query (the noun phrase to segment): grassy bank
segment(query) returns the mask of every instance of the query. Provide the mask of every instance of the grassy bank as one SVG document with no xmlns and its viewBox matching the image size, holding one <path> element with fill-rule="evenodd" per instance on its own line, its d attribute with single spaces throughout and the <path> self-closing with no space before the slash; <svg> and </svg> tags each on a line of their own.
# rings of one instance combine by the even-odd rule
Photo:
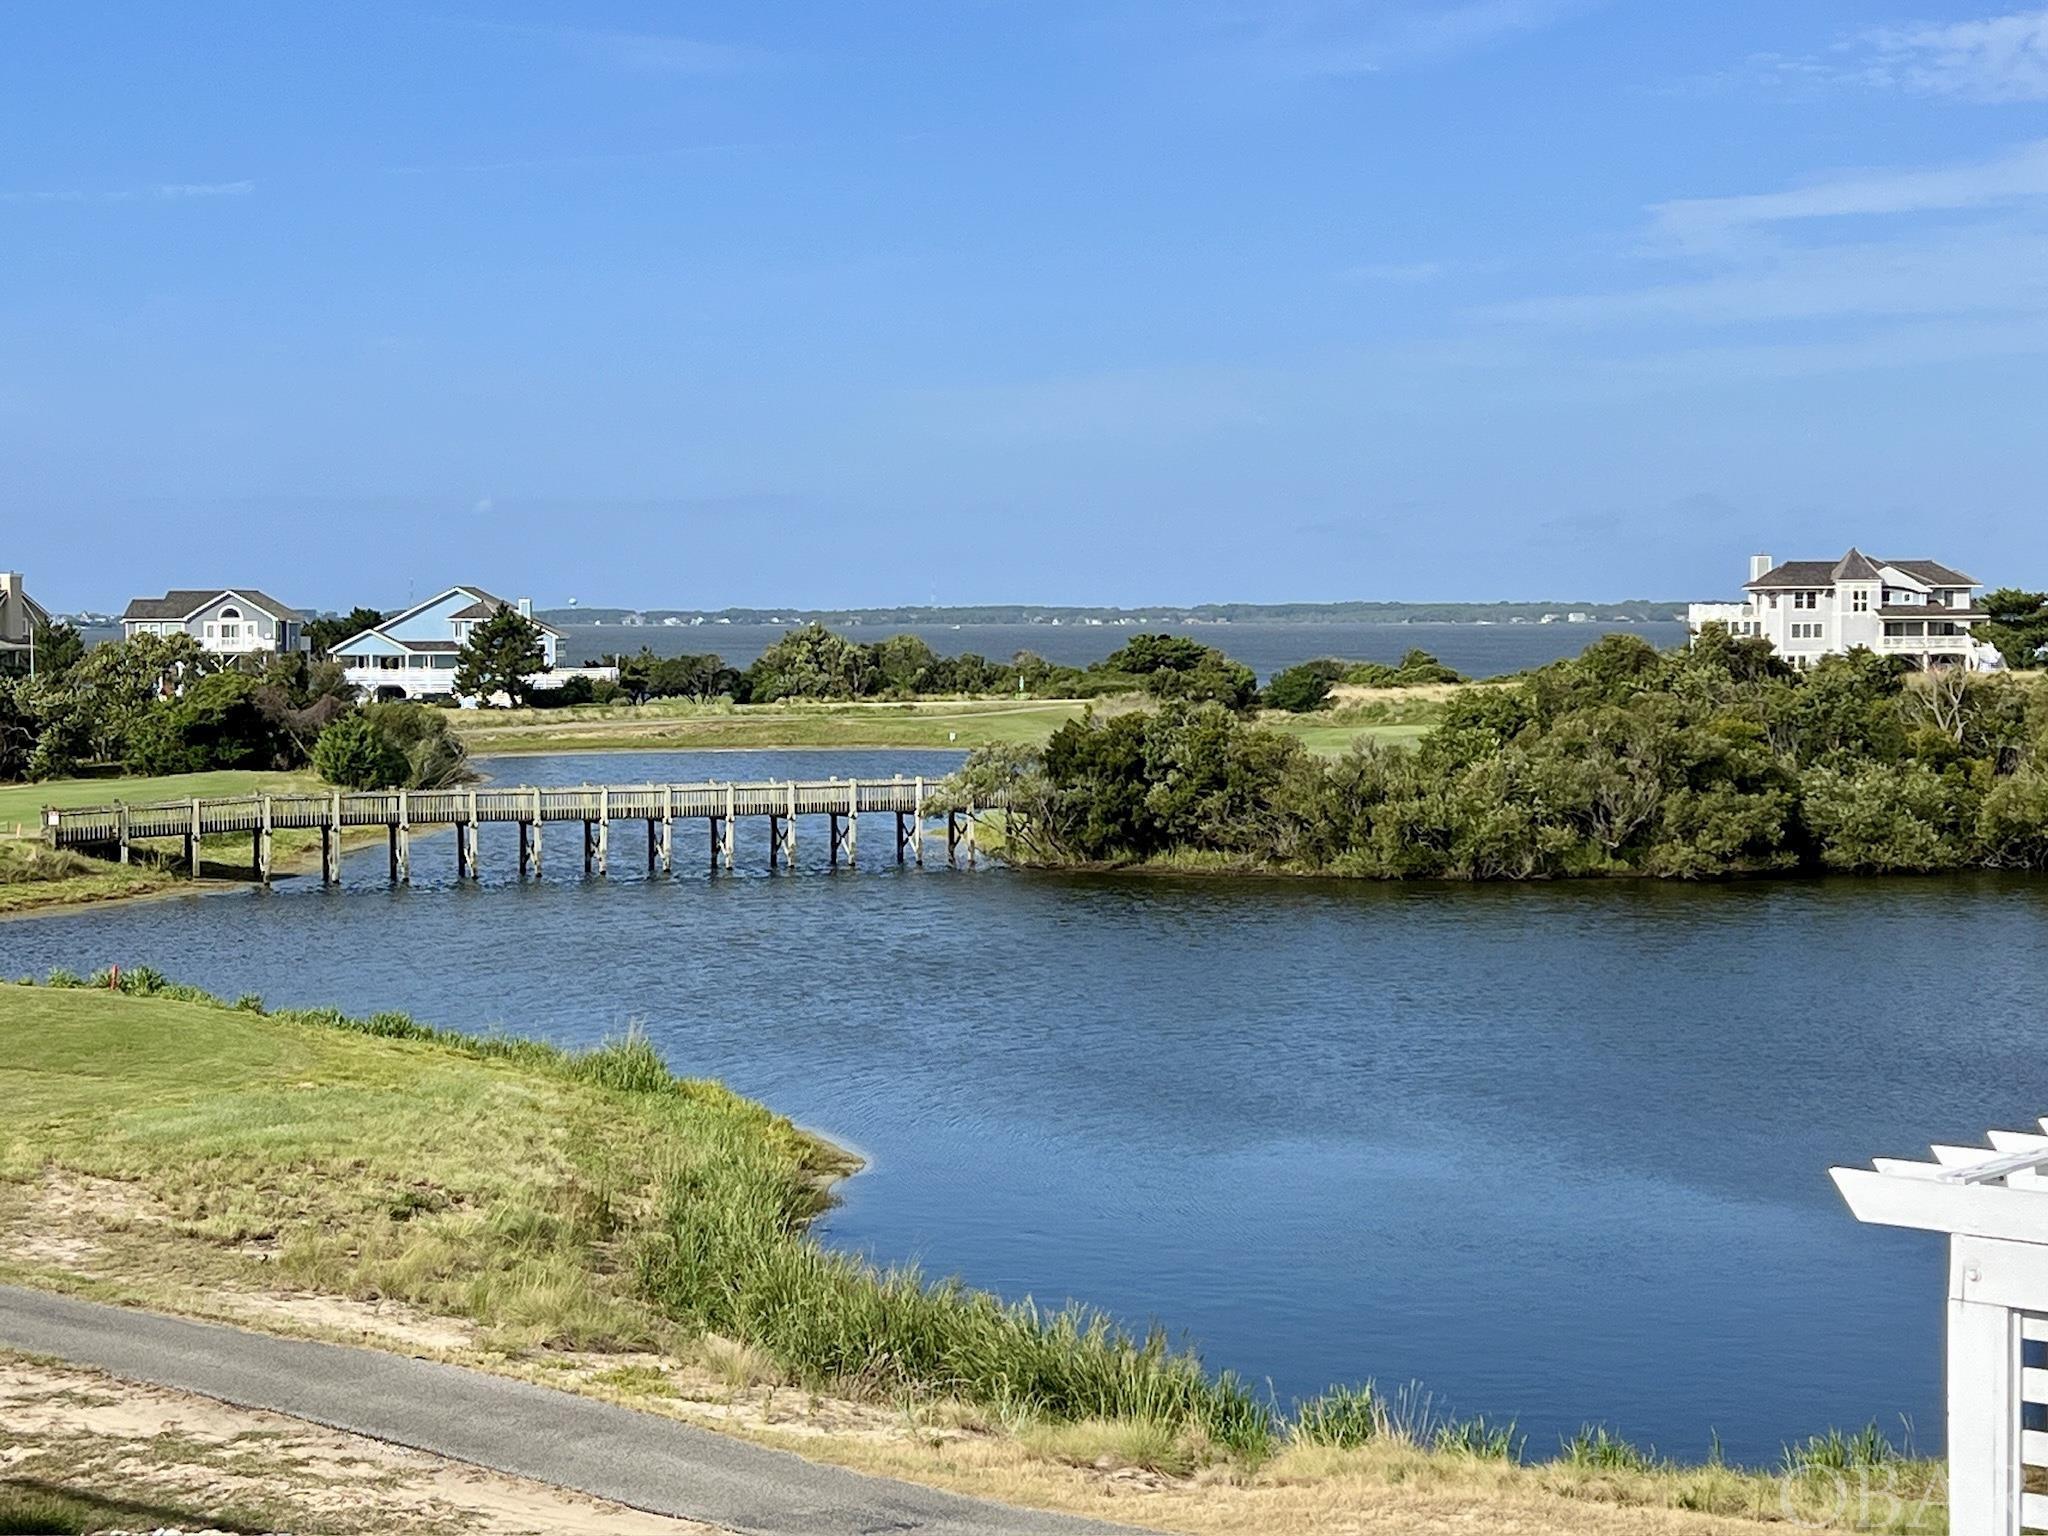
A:
<svg viewBox="0 0 2048 1536">
<path fill-rule="evenodd" d="M 211 772 L 150 777 L 119 775 L 85 777 L 0 785 L 0 835 L 37 836 L 43 808 L 50 806 L 70 807 L 106 804 L 115 801 L 139 803 L 200 797 L 226 797 L 267 792 L 286 793 L 321 787 L 310 773 L 281 773 L 244 770 L 223 770 Z"/>
<path fill-rule="evenodd" d="M 1092 709 L 1100 716 L 1146 706 L 1134 698 L 1097 700 L 958 700 L 881 703 L 737 705 L 661 700 L 642 705 L 586 706 L 560 710 L 464 712 L 456 717 L 457 730 L 473 753 L 496 755 L 592 751 L 818 748 L 970 749 L 987 745 L 1040 745 L 1060 726 Z M 1420 697 L 1394 704 L 1373 695 L 1387 691 L 1353 690 L 1364 697 L 1347 701 L 1339 711 L 1310 715 L 1272 714 L 1267 722 L 1321 752 L 1336 753 L 1363 739 L 1403 741 L 1418 735 L 1437 705 Z"/>
<path fill-rule="evenodd" d="M 262 1325 L 357 1330 L 793 1445 L 814 1455 L 988 1494 L 1195 1532 L 1355 1531 L 1360 1508 L 1415 1511 L 1414 1531 L 1488 1519 L 1526 1531 L 1735 1531 L 1790 1506 L 1820 1524 L 1851 1528 L 1859 1506 L 1835 1500 L 1836 1470 L 1922 1493 L 1931 1473 L 1875 1441 L 1828 1440 L 1792 1454 L 1786 1477 L 1671 1463 L 1592 1433 L 1534 1462 L 1511 1427 L 1439 1417 L 1415 1399 L 1354 1390 L 1286 1409 L 1151 1339 L 1131 1339 L 1084 1313 L 1045 1314 L 826 1252 L 804 1232 L 846 1159 L 785 1121 L 713 1084 L 675 1079 L 641 1039 L 575 1055 L 530 1042 L 445 1035 L 404 1018 L 226 1006 L 137 970 L 123 987 L 0 986 L 0 1277 Z"/>
<path fill-rule="evenodd" d="M 163 893 L 191 883 L 181 844 L 165 842 L 138 843 L 128 867 L 72 851 L 52 851 L 40 842 L 41 813 L 45 806 L 77 806 L 312 791 L 325 788 L 313 774 L 225 770 L 185 775 L 89 777 L 0 786 L 0 916 Z M 246 837 L 212 840 L 202 851 L 201 879 L 241 881 L 255 878 L 253 851 Z M 273 866 L 283 873 L 316 866 L 319 833 L 300 829 L 280 829 L 273 834 Z M 376 839 L 376 831 L 346 833 L 345 845 Z"/>
</svg>

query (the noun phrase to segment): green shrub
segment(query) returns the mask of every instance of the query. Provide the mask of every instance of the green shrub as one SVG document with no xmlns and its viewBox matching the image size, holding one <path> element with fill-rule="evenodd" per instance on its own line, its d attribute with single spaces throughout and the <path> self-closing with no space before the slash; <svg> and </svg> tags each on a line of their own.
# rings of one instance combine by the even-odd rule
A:
<svg viewBox="0 0 2048 1536">
<path fill-rule="evenodd" d="M 1265 687 L 1264 702 L 1270 708 L 1292 713 L 1310 713 L 1324 708 L 1329 701 L 1333 684 L 1344 674 L 1344 664 L 1333 660 L 1323 659 L 1306 662 L 1277 672 Z"/>
<path fill-rule="evenodd" d="M 368 716 L 358 711 L 342 717 L 327 726 L 315 743 L 312 766 L 324 782 L 347 789 L 364 790 L 394 786 L 402 782 L 407 768 L 404 751 L 378 731 Z"/>
</svg>

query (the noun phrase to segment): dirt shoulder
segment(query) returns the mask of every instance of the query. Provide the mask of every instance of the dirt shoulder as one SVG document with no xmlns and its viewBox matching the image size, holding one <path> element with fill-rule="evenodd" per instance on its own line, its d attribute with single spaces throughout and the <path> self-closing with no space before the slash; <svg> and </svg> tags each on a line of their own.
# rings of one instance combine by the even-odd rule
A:
<svg viewBox="0 0 2048 1536">
<path fill-rule="evenodd" d="M 122 1381 L 64 1363 L 0 1354 L 0 1529 L 216 1528 L 317 1533 L 478 1533 L 488 1536 L 696 1536 L 712 1527 L 660 1516 L 271 1413 L 243 1409 L 193 1395 Z"/>
</svg>

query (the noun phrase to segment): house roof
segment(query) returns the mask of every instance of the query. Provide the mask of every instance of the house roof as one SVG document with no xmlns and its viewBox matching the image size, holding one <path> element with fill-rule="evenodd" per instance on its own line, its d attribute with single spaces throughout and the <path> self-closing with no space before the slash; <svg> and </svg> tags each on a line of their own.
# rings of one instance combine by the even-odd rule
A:
<svg viewBox="0 0 2048 1536">
<path fill-rule="evenodd" d="M 1745 583 L 1745 589 L 1776 588 L 1823 588 L 1832 584 L 1836 561 L 1790 561 L 1781 564 L 1762 576 Z"/>
<path fill-rule="evenodd" d="M 413 650 L 459 649 L 455 642 L 399 640 L 388 633 L 390 629 L 456 594 L 469 595 L 473 600 L 470 605 L 448 616 L 450 621 L 484 619 L 514 605 L 479 587 L 465 584 L 444 589 L 425 601 L 385 617 L 379 624 L 337 643 L 330 651 L 342 651 L 367 635 L 374 634 Z M 529 617 L 529 621 L 558 639 L 563 638 L 561 632 L 541 619 Z"/>
<path fill-rule="evenodd" d="M 50 622 L 50 614 L 24 590 L 16 588 L 12 592 L 0 588 L 0 616 L 4 616 L 7 611 L 10 600 L 18 597 L 25 611 L 33 621 L 46 624 Z"/>
<path fill-rule="evenodd" d="M 240 598 L 274 618 L 292 622 L 303 622 L 302 614 L 257 589 L 246 587 L 205 589 L 173 589 L 160 598 L 136 598 L 131 600 L 121 617 L 125 621 L 166 620 L 184 620 L 219 599 L 229 596 Z"/>
<path fill-rule="evenodd" d="M 1974 578 L 1937 562 L 1922 560 L 1895 560 L 1885 562 L 1931 585 L 1948 586 L 1973 586 L 1978 585 Z"/>
<path fill-rule="evenodd" d="M 1919 605 L 1898 605 L 1880 606 L 1877 611 L 1881 617 L 1888 618 L 1953 620 L 1958 619 L 1983 619 L 1989 617 L 1986 611 L 1974 609 L 1952 609 L 1936 604 Z"/>
<path fill-rule="evenodd" d="M 1978 584 L 1973 578 L 1937 562 L 1922 560 L 1872 560 L 1853 547 L 1842 559 L 1835 561 L 1787 561 L 1744 585 L 1746 590 L 1795 588 L 1804 589 L 1826 588 L 1839 580 L 1875 580 L 1881 578 L 1881 567 L 1890 566 L 1932 586 L 1972 587 Z"/>
</svg>

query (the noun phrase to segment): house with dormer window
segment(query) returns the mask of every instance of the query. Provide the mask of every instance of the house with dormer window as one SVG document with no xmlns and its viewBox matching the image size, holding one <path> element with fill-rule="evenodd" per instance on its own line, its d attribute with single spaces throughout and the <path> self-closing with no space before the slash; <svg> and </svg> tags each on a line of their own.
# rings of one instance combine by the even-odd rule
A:
<svg viewBox="0 0 2048 1536">
<path fill-rule="evenodd" d="M 230 589 L 174 589 L 159 597 L 132 599 L 120 619 L 125 639 L 144 634 L 187 634 L 210 654 L 233 658 L 269 653 L 289 653 L 306 649 L 303 615 L 256 588 L 247 587 Z"/>
<path fill-rule="evenodd" d="M 331 648 L 329 655 L 344 666 L 344 680 L 372 699 L 452 697 L 459 654 L 478 624 L 511 607 L 541 630 L 546 669 L 555 670 L 560 631 L 533 617 L 531 599 L 520 598 L 515 605 L 475 586 L 456 586 L 399 613 Z"/>
<path fill-rule="evenodd" d="M 1961 666 L 1976 670 L 1996 670 L 2003 664 L 1996 649 L 1972 636 L 1972 626 L 1988 617 L 1976 603 L 1977 580 L 1953 568 L 1931 560 L 1890 560 L 1868 557 L 1853 547 L 1840 560 L 1774 562 L 1768 555 L 1753 556 L 1743 602 L 1689 604 L 1687 623 L 1695 636 L 1708 624 L 1718 624 L 1734 635 L 1766 638 L 1794 666 L 1808 667 L 1821 657 L 1864 647 L 1879 654 L 1901 656 L 1920 669 Z"/>
</svg>

